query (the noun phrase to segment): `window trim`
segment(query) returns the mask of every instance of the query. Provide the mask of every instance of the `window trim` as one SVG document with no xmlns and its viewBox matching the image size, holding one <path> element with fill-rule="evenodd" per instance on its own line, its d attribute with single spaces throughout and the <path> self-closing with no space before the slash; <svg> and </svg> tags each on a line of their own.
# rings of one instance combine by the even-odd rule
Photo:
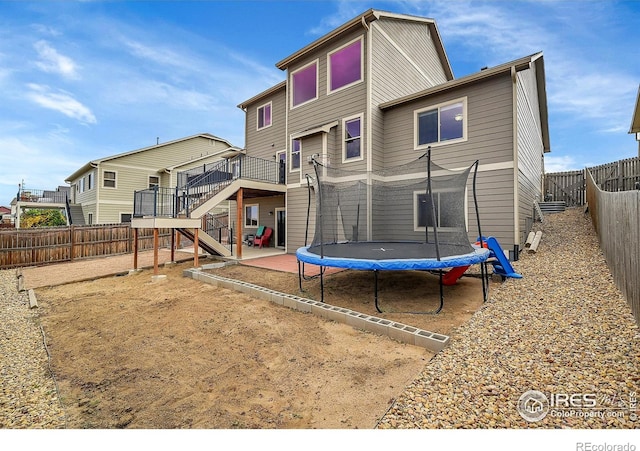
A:
<svg viewBox="0 0 640 451">
<path fill-rule="evenodd" d="M 314 60 L 290 73 L 290 84 L 291 88 L 290 103 L 290 109 L 292 110 L 312 102 L 318 99 L 319 93 L 319 59 Z M 294 106 L 294 91 L 295 93 L 294 75 L 303 70 L 313 65 L 317 66 L 316 67 L 315 74 L 315 97 L 309 99 Z"/>
<path fill-rule="evenodd" d="M 94 187 L 94 172 L 92 171 L 88 173 L 86 177 L 87 178 L 87 182 L 86 185 L 88 185 L 85 190 L 88 191 L 92 190 Z"/>
<path fill-rule="evenodd" d="M 272 101 L 270 101 L 266 103 L 257 107 L 256 110 L 256 129 L 257 131 L 265 129 L 271 127 L 271 126 L 273 122 L 273 106 Z M 260 112 L 261 108 L 264 112 L 265 107 L 269 106 L 269 124 L 267 125 L 263 125 L 261 128 L 259 124 L 261 115 Z M 263 124 L 264 122 L 264 117 L 263 119 Z"/>
<path fill-rule="evenodd" d="M 103 170 L 102 173 L 102 187 L 106 189 L 117 189 L 117 175 L 118 175 L 117 171 L 113 170 Z M 112 179 L 108 179 L 105 177 L 105 173 L 108 173 L 106 172 L 110 172 L 114 174 L 114 178 Z M 105 183 L 106 181 L 110 181 L 113 180 L 114 184 L 113 188 L 110 186 L 106 186 Z"/>
<path fill-rule="evenodd" d="M 420 150 L 427 149 L 429 146 L 434 147 L 464 142 L 468 141 L 468 107 L 467 96 L 450 100 L 418 109 L 413 111 L 414 121 L 414 150 Z M 462 135 L 463 137 L 444 141 L 440 141 L 440 136 L 441 130 L 440 125 L 440 110 L 445 107 L 452 105 L 457 103 L 462 103 L 463 114 Z M 438 109 L 438 141 L 430 143 L 419 144 L 419 114 L 425 112 Z"/>
<path fill-rule="evenodd" d="M 363 142 L 363 136 L 364 116 L 363 112 L 359 114 L 343 118 L 342 121 L 342 163 L 349 163 L 358 161 L 362 161 L 364 159 Z M 346 151 L 347 153 L 346 123 L 355 120 L 360 119 L 360 155 L 356 157 L 347 158 Z"/>
<path fill-rule="evenodd" d="M 257 229 L 259 226 L 260 221 L 260 217 L 259 212 L 260 208 L 259 204 L 245 204 L 244 207 L 244 216 L 243 220 L 244 228 L 247 229 Z M 247 208 L 252 208 L 255 207 L 256 209 L 256 225 L 251 225 L 247 224 L 248 215 L 246 214 L 247 212 Z"/>
<path fill-rule="evenodd" d="M 302 139 L 300 138 L 291 138 L 290 142 L 289 157 L 289 171 L 290 173 L 297 172 L 301 172 L 302 164 Z M 300 148 L 298 153 L 300 154 L 299 165 L 297 168 L 294 168 L 293 161 L 293 145 L 294 141 L 299 141 L 300 144 Z"/>
<path fill-rule="evenodd" d="M 425 226 L 419 226 L 418 221 L 419 216 L 418 213 L 418 195 L 427 195 L 426 190 L 414 191 L 413 194 L 413 216 L 414 232 L 425 232 Z M 469 230 L 469 223 L 468 216 L 469 208 L 468 187 L 465 187 L 464 207 L 465 213 L 465 228 L 468 233 Z M 437 195 L 438 199 L 438 205 L 440 202 L 440 193 L 444 193 L 448 190 L 434 190 L 432 194 Z M 439 225 L 438 230 L 451 231 L 455 228 L 449 227 L 440 227 Z M 433 231 L 433 227 L 429 227 L 429 231 Z"/>
<path fill-rule="evenodd" d="M 327 83 L 327 95 L 329 95 L 351 87 L 364 81 L 364 41 L 363 36 L 354 39 L 335 49 L 327 54 L 327 77 L 326 75 Z M 332 80 L 331 73 L 331 56 L 336 53 L 357 42 L 360 41 L 360 75 L 359 79 L 335 89 L 331 89 Z"/>
<path fill-rule="evenodd" d="M 160 187 L 160 178 L 159 176 L 149 175 L 148 178 L 148 187 L 149 189 L 153 189 L 155 186 Z M 151 179 L 152 178 L 153 178 L 157 179 L 157 183 L 152 184 Z"/>
</svg>

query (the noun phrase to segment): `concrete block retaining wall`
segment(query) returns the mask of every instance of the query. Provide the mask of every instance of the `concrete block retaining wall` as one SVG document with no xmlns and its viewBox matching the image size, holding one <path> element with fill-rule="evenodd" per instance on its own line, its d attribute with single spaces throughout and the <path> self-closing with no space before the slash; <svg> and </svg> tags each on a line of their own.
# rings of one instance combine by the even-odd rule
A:
<svg viewBox="0 0 640 451">
<path fill-rule="evenodd" d="M 346 324 L 355 328 L 386 336 L 401 342 L 425 348 L 437 353 L 449 344 L 450 337 L 392 321 L 386 319 L 368 315 L 348 309 L 293 295 L 279 292 L 246 282 L 239 281 L 203 272 L 197 268 L 183 271 L 183 276 L 195 279 L 205 283 L 241 292 L 256 298 L 273 302 L 302 312 L 314 314 L 326 319 Z"/>
</svg>

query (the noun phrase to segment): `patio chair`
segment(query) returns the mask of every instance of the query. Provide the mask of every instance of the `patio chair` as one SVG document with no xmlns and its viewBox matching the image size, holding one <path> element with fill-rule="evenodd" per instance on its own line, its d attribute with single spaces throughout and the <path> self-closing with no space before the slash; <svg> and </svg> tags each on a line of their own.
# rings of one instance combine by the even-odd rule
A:
<svg viewBox="0 0 640 451">
<path fill-rule="evenodd" d="M 254 248 L 257 244 L 259 248 L 268 247 L 269 247 L 270 239 L 273 232 L 273 228 L 267 227 L 264 231 L 263 235 L 254 239 Z"/>
<path fill-rule="evenodd" d="M 265 226 L 259 226 L 255 234 L 256 235 L 249 235 L 247 241 L 248 246 L 255 246 L 255 239 L 259 238 L 263 235 L 265 230 Z"/>
</svg>

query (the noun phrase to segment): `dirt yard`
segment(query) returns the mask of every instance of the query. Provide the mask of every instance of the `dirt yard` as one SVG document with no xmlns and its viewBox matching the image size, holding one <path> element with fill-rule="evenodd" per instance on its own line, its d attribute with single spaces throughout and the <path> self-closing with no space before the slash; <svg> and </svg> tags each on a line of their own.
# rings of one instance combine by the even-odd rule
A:
<svg viewBox="0 0 640 451">
<path fill-rule="evenodd" d="M 160 270 L 168 279 L 153 283 L 150 271 L 36 290 L 41 316 L 70 428 L 373 428 L 406 385 L 413 380 L 433 356 L 425 349 L 401 343 L 337 323 L 183 277 L 182 270 L 192 266 L 191 262 Z M 326 277 L 325 301 L 448 335 L 482 305 L 479 279 L 464 278 L 455 287 L 445 287 L 445 310 L 438 316 L 401 313 L 377 313 L 373 307 L 373 282 L 371 273 L 345 272 Z M 380 299 L 384 310 L 427 309 L 435 307 L 436 276 L 423 273 L 390 274 L 380 277 Z M 250 281 L 281 291 L 298 293 L 297 275 L 237 265 L 217 270 L 222 275 Z M 307 297 L 319 297 L 318 281 L 306 282 Z M 429 300 L 418 303 L 411 301 L 416 296 L 423 298 L 427 292 Z"/>
</svg>

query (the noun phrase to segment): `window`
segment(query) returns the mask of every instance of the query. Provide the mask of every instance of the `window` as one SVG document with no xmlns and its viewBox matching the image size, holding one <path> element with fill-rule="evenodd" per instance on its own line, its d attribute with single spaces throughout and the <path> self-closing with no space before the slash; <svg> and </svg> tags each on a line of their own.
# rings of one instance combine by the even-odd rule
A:
<svg viewBox="0 0 640 451">
<path fill-rule="evenodd" d="M 461 202 L 461 193 L 454 191 L 448 192 L 444 191 L 440 192 L 434 192 L 433 197 L 435 204 L 435 215 L 437 226 L 444 229 L 462 226 L 458 222 L 459 215 L 456 213 L 456 209 L 451 206 L 460 204 L 460 208 L 464 208 L 465 224 L 466 227 L 467 195 L 465 188 L 464 198 Z M 433 219 L 434 217 L 429 196 L 424 192 L 414 192 L 414 231 L 425 231 L 425 227 L 433 228 L 434 223 Z"/>
<path fill-rule="evenodd" d="M 152 189 L 159 186 L 159 177 L 157 176 L 149 176 L 148 179 L 148 185 L 149 189 Z"/>
<path fill-rule="evenodd" d="M 245 208 L 245 227 L 258 227 L 259 217 L 259 205 L 246 205 Z"/>
<path fill-rule="evenodd" d="M 290 166 L 292 171 L 300 169 L 301 151 L 301 139 L 292 139 L 291 156 L 291 162 Z"/>
<path fill-rule="evenodd" d="M 271 113 L 272 103 L 270 102 L 262 106 L 257 109 L 257 129 L 259 130 L 263 128 L 269 127 L 271 124 Z"/>
<path fill-rule="evenodd" d="M 434 144 L 461 141 L 466 140 L 466 98 L 415 111 L 415 117 L 416 127 L 416 148 Z"/>
<path fill-rule="evenodd" d="M 90 190 L 93 189 L 94 181 L 94 174 L 95 173 L 91 172 L 87 175 L 86 180 L 87 178 L 86 186 L 86 190 Z"/>
<path fill-rule="evenodd" d="M 132 215 L 133 214 L 127 213 L 121 213 L 120 216 L 120 222 L 123 223 L 131 223 Z"/>
<path fill-rule="evenodd" d="M 104 171 L 103 174 L 103 187 L 108 188 L 116 188 L 116 172 L 112 171 Z"/>
<path fill-rule="evenodd" d="M 88 225 L 93 225 L 93 213 L 88 213 Z"/>
<path fill-rule="evenodd" d="M 291 74 L 292 91 L 292 108 L 316 99 L 318 95 L 317 90 L 317 61 L 315 61 Z"/>
<path fill-rule="evenodd" d="M 328 74 L 329 78 L 328 89 L 331 92 L 347 87 L 362 81 L 362 39 L 360 38 L 354 42 L 350 43 L 328 55 Z"/>
<path fill-rule="evenodd" d="M 83 193 L 85 190 L 85 178 L 80 178 L 82 179 L 79 179 L 76 186 L 78 194 L 79 193 Z"/>
<path fill-rule="evenodd" d="M 343 120 L 344 139 L 343 152 L 343 161 L 358 159 L 362 159 L 361 146 L 361 117 L 360 116 L 353 118 L 348 118 Z"/>
</svg>

